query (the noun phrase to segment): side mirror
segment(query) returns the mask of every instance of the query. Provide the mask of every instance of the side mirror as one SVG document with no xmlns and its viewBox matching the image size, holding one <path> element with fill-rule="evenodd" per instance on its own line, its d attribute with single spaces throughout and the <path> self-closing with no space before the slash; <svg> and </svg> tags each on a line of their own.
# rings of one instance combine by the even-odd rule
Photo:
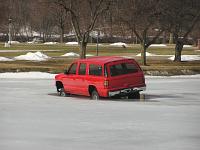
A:
<svg viewBox="0 0 200 150">
<path fill-rule="evenodd" d="M 68 69 L 64 70 L 64 74 L 68 75 L 66 74 L 68 74 L 68 70 L 66 70 Z"/>
</svg>

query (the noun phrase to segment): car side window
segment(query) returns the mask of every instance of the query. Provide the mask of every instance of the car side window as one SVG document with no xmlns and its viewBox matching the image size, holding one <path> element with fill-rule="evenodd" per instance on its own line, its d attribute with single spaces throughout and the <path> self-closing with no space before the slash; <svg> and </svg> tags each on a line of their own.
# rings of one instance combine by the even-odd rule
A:
<svg viewBox="0 0 200 150">
<path fill-rule="evenodd" d="M 101 65 L 91 64 L 89 67 L 89 75 L 100 76 L 102 76 L 102 66 Z"/>
<path fill-rule="evenodd" d="M 68 74 L 76 74 L 77 63 L 73 63 L 75 64 L 72 64 L 69 70 Z"/>
<path fill-rule="evenodd" d="M 81 63 L 79 67 L 79 71 L 78 74 L 81 75 L 85 75 L 86 73 L 86 64 L 85 63 Z"/>
</svg>

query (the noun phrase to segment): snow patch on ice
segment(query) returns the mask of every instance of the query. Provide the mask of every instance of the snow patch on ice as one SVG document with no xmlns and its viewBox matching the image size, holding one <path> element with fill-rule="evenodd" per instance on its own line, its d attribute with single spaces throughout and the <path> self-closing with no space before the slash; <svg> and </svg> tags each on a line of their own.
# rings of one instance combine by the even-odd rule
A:
<svg viewBox="0 0 200 150">
<path fill-rule="evenodd" d="M 14 57 L 15 60 L 24 60 L 39 61 L 44 61 L 50 58 L 50 57 L 38 51 L 39 52 L 31 53 L 33 52 L 28 52 L 27 54 Z"/>
<path fill-rule="evenodd" d="M 12 59 L 4 57 L 0 57 L 0 61 L 14 61 Z"/>
<path fill-rule="evenodd" d="M 122 47 L 127 47 L 127 44 L 126 43 L 118 42 L 117 43 L 113 43 L 109 45 L 111 46 Z"/>
<path fill-rule="evenodd" d="M 54 78 L 56 74 L 45 73 L 41 72 L 20 72 L 16 73 L 0 73 L 0 79 L 5 78 L 16 79 L 14 78 L 29 79 L 54 79 Z"/>
<path fill-rule="evenodd" d="M 150 47 L 166 47 L 168 45 L 162 44 L 151 44 Z"/>
<path fill-rule="evenodd" d="M 68 52 L 70 53 L 67 53 L 61 56 L 72 57 L 79 57 L 80 55 L 76 53 L 72 52 Z"/>
<path fill-rule="evenodd" d="M 182 61 L 191 61 L 200 60 L 200 55 L 182 55 L 181 58 Z M 173 61 L 174 60 L 174 56 L 170 57 L 168 59 Z"/>
<path fill-rule="evenodd" d="M 158 56 L 158 55 L 147 52 L 146 51 L 146 56 Z M 141 56 L 141 53 L 140 53 L 135 56 Z"/>
<path fill-rule="evenodd" d="M 78 42 L 66 42 L 68 43 L 64 43 L 67 45 L 78 45 Z"/>
</svg>

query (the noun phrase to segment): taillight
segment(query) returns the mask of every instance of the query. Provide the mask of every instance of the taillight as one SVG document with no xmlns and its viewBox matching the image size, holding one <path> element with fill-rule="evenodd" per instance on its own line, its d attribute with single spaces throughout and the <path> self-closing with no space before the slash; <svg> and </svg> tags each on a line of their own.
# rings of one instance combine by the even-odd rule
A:
<svg viewBox="0 0 200 150">
<path fill-rule="evenodd" d="M 109 81 L 108 80 L 104 80 L 104 88 L 108 88 L 109 84 Z"/>
</svg>

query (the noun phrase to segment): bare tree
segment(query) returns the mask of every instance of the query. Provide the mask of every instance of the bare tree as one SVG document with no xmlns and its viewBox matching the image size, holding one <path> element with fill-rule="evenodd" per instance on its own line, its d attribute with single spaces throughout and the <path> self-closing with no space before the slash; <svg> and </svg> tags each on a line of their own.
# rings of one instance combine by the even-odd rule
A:
<svg viewBox="0 0 200 150">
<path fill-rule="evenodd" d="M 171 0 L 167 0 L 169 1 L 165 1 L 164 5 L 161 7 L 165 8 L 165 12 L 164 10 L 165 15 L 162 20 L 163 24 L 168 25 L 168 28 L 171 33 L 173 33 L 174 40 L 176 45 L 175 48 L 175 57 L 174 61 L 176 61 L 180 62 L 181 60 L 181 55 L 184 43 L 187 41 L 188 34 L 189 35 L 195 26 L 200 20 L 200 1 L 198 0 L 189 0 L 191 1 L 185 0 L 175 0 L 177 1 Z"/>
<path fill-rule="evenodd" d="M 109 5 L 109 1 L 107 0 L 63 0 L 54 0 L 54 3 L 61 7 L 65 9 L 66 13 L 70 15 L 70 20 L 73 28 L 76 35 L 77 40 L 80 46 L 81 54 L 81 58 L 85 58 L 86 56 L 86 49 L 89 38 L 90 33 L 93 29 L 95 25 L 96 21 L 100 14 L 101 14 L 106 10 L 108 9 Z"/>
<path fill-rule="evenodd" d="M 147 0 L 149 1 L 143 0 L 129 0 L 125 1 L 121 0 L 123 1 L 117 1 L 121 3 L 120 4 L 118 10 L 119 8 L 119 18 L 124 24 L 128 26 L 128 27 L 136 36 L 138 40 L 139 40 L 142 47 L 141 57 L 142 59 L 142 63 L 143 65 L 147 65 L 146 58 L 146 52 L 148 47 L 155 42 L 157 38 L 161 35 L 163 31 L 162 26 L 160 26 L 159 21 L 162 15 L 162 10 L 161 12 L 160 6 L 161 0 Z M 151 39 L 148 38 L 149 33 L 153 32 L 155 29 L 158 33 Z"/>
</svg>

